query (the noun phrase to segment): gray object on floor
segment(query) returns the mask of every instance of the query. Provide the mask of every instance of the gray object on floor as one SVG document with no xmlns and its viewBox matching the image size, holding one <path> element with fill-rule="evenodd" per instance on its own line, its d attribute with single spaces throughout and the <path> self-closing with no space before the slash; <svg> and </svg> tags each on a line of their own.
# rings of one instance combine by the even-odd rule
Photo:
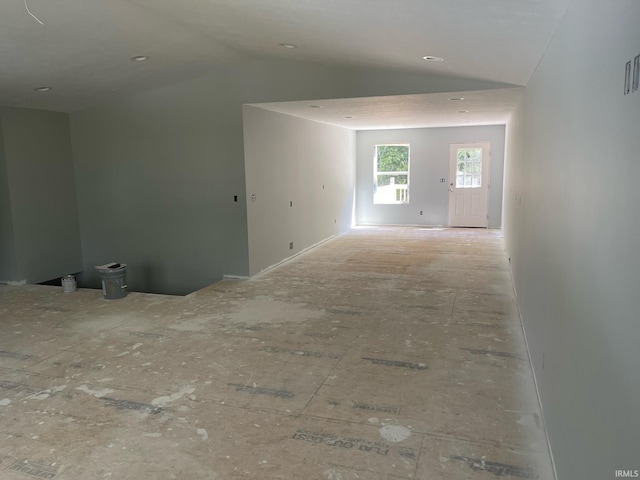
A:
<svg viewBox="0 0 640 480">
<path fill-rule="evenodd" d="M 111 263 L 106 265 L 96 267 L 99 273 L 102 283 L 103 294 L 105 299 L 116 299 L 123 298 L 127 295 L 126 272 L 126 264 Z"/>
</svg>

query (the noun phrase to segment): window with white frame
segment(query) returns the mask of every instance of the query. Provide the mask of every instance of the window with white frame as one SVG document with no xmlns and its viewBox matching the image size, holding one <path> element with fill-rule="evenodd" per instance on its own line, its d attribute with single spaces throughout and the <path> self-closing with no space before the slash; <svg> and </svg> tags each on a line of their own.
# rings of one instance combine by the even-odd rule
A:
<svg viewBox="0 0 640 480">
<path fill-rule="evenodd" d="M 409 170 L 410 148 L 409 144 L 386 144 L 375 146 L 374 161 L 374 204 L 405 204 L 409 203 Z"/>
</svg>

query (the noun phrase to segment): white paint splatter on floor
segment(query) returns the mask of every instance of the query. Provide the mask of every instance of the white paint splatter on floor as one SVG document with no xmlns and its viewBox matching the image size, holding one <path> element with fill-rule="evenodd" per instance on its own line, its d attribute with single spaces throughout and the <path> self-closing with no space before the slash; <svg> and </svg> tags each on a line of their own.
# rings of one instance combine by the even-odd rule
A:
<svg viewBox="0 0 640 480">
<path fill-rule="evenodd" d="M 324 472 L 326 480 L 343 480 L 343 477 L 340 472 L 335 469 L 329 469 Z"/>
<path fill-rule="evenodd" d="M 166 406 L 168 404 L 180 399 L 185 395 L 195 392 L 195 387 L 189 385 L 189 386 L 182 387 L 180 391 L 168 396 L 163 396 L 153 399 L 151 402 L 152 405 L 162 407 Z"/>
<path fill-rule="evenodd" d="M 29 396 L 24 398 L 26 400 L 44 400 L 55 394 L 64 390 L 68 385 L 63 385 L 61 386 L 57 386 L 50 389 L 45 390 Z"/>
<path fill-rule="evenodd" d="M 209 438 L 207 430 L 203 428 L 200 428 L 196 430 L 197 434 L 201 436 L 203 441 L 205 441 Z"/>
<path fill-rule="evenodd" d="M 404 440 L 411 436 L 411 431 L 407 428 L 403 426 L 397 425 L 386 425 L 379 429 L 380 434 L 385 440 L 396 443 Z"/>
<path fill-rule="evenodd" d="M 520 417 L 520 419 L 516 421 L 517 424 L 528 427 L 536 427 L 536 424 L 535 419 L 532 415 L 528 415 L 528 414 Z"/>
<path fill-rule="evenodd" d="M 0 400 L 0 406 L 8 406 L 11 402 L 11 400 L 7 398 Z"/>
<path fill-rule="evenodd" d="M 114 392 L 114 390 L 112 389 L 107 388 L 100 390 L 95 390 L 89 389 L 88 385 L 80 385 L 82 386 L 76 388 L 76 390 L 79 390 L 84 392 L 95 397 L 103 397 L 110 394 Z"/>
<path fill-rule="evenodd" d="M 306 308 L 303 304 L 297 304 L 275 300 L 269 296 L 260 296 L 248 300 L 232 302 L 239 308 L 228 316 L 233 323 L 246 323 L 250 324 L 261 323 L 273 323 L 300 322 L 325 317 L 325 310 L 314 310 Z"/>
</svg>

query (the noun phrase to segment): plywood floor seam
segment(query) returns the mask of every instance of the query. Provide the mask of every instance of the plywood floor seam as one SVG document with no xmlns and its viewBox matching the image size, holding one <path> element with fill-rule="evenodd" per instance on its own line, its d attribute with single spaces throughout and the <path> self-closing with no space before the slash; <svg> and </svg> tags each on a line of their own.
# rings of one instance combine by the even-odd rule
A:
<svg viewBox="0 0 640 480">
<path fill-rule="evenodd" d="M 0 479 L 45 478 L 65 480 L 105 479 L 214 480 L 266 479 L 345 480 L 366 479 L 477 480 L 503 478 L 553 479 L 551 465 L 501 234 L 493 229 L 357 228 L 249 280 L 224 280 L 185 297 L 132 293 L 120 300 L 103 300 L 101 291 L 83 289 L 65 294 L 60 287 L 0 285 Z"/>
</svg>

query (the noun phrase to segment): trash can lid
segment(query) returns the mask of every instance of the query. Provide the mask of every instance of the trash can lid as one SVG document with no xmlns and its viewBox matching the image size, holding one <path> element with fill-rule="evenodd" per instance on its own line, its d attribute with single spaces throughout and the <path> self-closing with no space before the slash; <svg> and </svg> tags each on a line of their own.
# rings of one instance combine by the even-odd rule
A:
<svg viewBox="0 0 640 480">
<path fill-rule="evenodd" d="M 117 262 L 112 262 L 104 265 L 96 266 L 94 267 L 98 270 L 108 270 L 106 271 L 118 269 L 127 267 L 126 266 L 126 264 L 116 263 Z"/>
</svg>

